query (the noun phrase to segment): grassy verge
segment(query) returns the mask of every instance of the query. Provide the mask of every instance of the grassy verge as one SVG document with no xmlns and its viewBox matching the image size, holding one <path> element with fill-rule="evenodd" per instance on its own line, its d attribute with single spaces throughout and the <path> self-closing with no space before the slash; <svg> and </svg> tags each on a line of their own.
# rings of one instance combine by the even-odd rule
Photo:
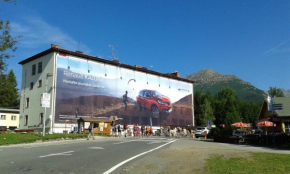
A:
<svg viewBox="0 0 290 174">
<path fill-rule="evenodd" d="M 257 153 L 253 153 L 251 157 L 249 158 L 234 158 L 226 159 L 222 156 L 217 156 L 211 157 L 209 160 L 208 158 L 206 166 L 204 169 L 205 173 L 216 174 L 224 173 L 233 174 L 245 174 L 249 173 L 262 174 L 278 174 L 289 173 L 290 165 L 289 160 L 290 162 L 290 155 L 284 154 Z"/>
<path fill-rule="evenodd" d="M 0 145 L 16 144 L 23 143 L 29 143 L 37 141 L 43 141 L 60 139 L 64 138 L 64 139 L 68 138 L 70 139 L 83 138 L 87 136 L 88 135 L 82 134 L 52 134 L 50 135 L 48 134 L 44 136 L 43 138 L 41 134 L 0 134 Z"/>
</svg>

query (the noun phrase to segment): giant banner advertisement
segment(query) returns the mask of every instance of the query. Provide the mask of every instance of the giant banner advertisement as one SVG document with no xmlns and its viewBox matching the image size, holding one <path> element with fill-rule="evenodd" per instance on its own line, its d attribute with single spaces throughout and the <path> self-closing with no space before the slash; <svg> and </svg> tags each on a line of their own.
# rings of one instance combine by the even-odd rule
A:
<svg viewBox="0 0 290 174">
<path fill-rule="evenodd" d="M 163 125 L 186 126 L 193 124 L 193 106 L 192 99 L 193 87 L 191 83 L 176 80 L 120 67 L 75 57 L 63 56 L 57 55 L 57 73 L 56 92 L 55 115 L 55 123 L 62 123 L 66 122 L 75 123 L 77 118 L 82 117 L 87 117 L 91 118 L 117 116 L 122 119 L 123 124 L 133 124 L 158 126 Z"/>
</svg>

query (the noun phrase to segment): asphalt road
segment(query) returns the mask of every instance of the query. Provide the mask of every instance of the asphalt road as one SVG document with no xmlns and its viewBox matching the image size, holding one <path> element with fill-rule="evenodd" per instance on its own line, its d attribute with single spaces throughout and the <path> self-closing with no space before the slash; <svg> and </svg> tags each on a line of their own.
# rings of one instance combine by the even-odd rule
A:
<svg viewBox="0 0 290 174">
<path fill-rule="evenodd" d="M 140 157 L 140 155 L 149 155 L 161 149 L 168 148 L 170 144 L 175 142 L 178 139 L 170 138 L 126 138 L 113 137 L 109 138 L 96 138 L 96 140 L 72 140 L 52 142 L 26 144 L 6 146 L 0 146 L 0 174 L 11 173 L 15 174 L 18 173 L 31 173 L 29 174 L 38 173 L 67 173 L 71 174 L 78 173 L 119 173 L 123 165 L 133 160 Z"/>
</svg>

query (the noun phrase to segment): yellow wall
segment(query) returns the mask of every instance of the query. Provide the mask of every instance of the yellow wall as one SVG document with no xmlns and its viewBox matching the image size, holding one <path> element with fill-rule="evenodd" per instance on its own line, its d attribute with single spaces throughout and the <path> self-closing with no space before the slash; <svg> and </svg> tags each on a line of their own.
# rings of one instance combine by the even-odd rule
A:
<svg viewBox="0 0 290 174">
<path fill-rule="evenodd" d="M 15 127 L 19 128 L 19 114 L 17 113 L 8 113 L 0 112 L 0 126 L 7 126 L 8 129 L 11 125 L 11 127 Z M 1 120 L 1 115 L 6 115 L 6 120 Z M 11 116 L 13 116 L 11 115 L 16 116 L 16 120 L 11 120 Z"/>
</svg>

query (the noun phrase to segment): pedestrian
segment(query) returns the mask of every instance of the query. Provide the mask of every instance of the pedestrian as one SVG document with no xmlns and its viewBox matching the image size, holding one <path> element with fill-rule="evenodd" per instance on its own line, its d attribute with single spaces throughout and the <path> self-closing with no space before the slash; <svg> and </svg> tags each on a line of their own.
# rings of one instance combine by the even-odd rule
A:
<svg viewBox="0 0 290 174">
<path fill-rule="evenodd" d="M 127 134 L 128 126 L 126 123 L 124 126 L 124 135 L 126 138 Z"/>
<path fill-rule="evenodd" d="M 93 124 L 94 123 L 90 124 L 89 129 L 88 127 L 89 133 L 87 139 L 88 141 L 90 137 L 94 138 L 92 139 L 95 140 L 94 135 L 93 128 Z"/>
<path fill-rule="evenodd" d="M 145 130 L 145 126 L 143 124 L 141 128 L 141 134 L 143 138 L 144 136 Z"/>
<path fill-rule="evenodd" d="M 146 136 L 148 137 L 150 129 L 148 125 L 146 127 Z"/>
<path fill-rule="evenodd" d="M 171 137 L 170 136 L 170 129 L 171 131 L 170 126 L 168 126 L 167 129 L 167 136 Z"/>
<path fill-rule="evenodd" d="M 125 111 L 127 111 L 127 107 L 128 99 L 127 95 L 128 93 L 126 90 L 125 93 L 123 96 L 123 102 L 125 106 Z"/>
<path fill-rule="evenodd" d="M 121 137 L 121 127 L 119 123 L 118 126 L 118 136 Z"/>
<path fill-rule="evenodd" d="M 134 137 L 136 137 L 137 129 L 135 124 L 133 127 L 133 133 Z"/>
<path fill-rule="evenodd" d="M 153 129 L 151 125 L 150 130 L 150 132 L 149 133 L 151 137 L 153 134 Z"/>
</svg>

